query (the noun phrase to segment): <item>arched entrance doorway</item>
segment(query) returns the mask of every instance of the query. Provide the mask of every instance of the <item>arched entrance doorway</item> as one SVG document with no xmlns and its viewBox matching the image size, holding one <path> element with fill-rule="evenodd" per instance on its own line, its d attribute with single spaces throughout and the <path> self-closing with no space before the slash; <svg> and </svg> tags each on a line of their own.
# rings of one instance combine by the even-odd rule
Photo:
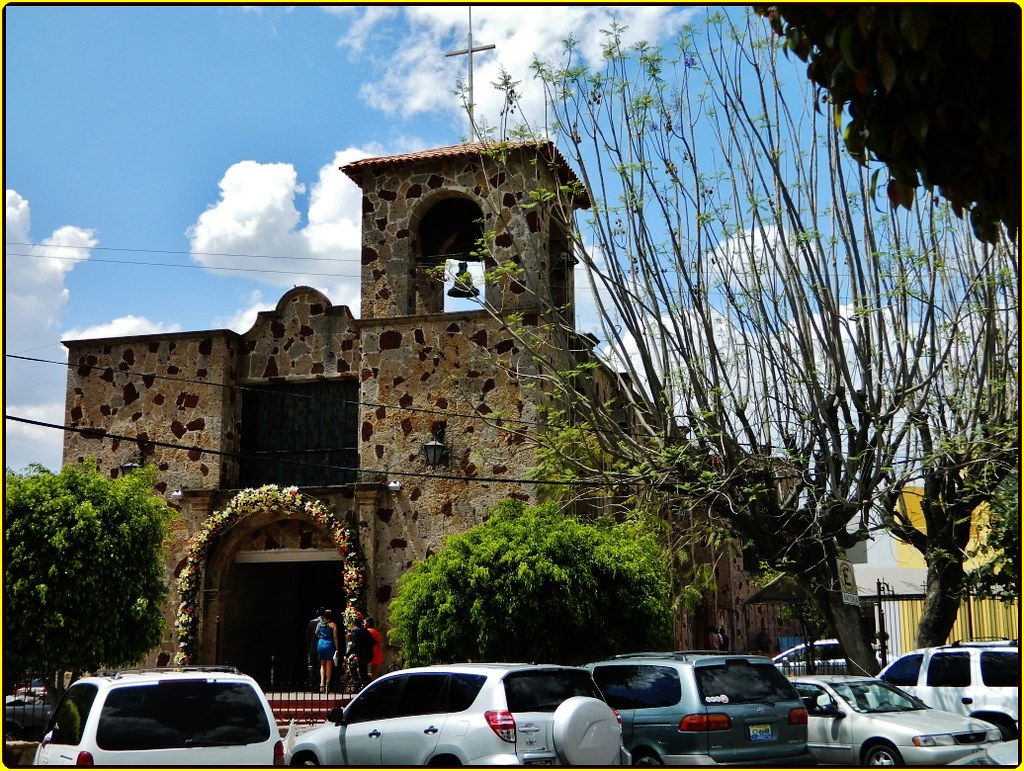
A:
<svg viewBox="0 0 1024 771">
<path fill-rule="evenodd" d="M 220 632 L 220 663 L 232 665 L 266 685 L 303 685 L 308 678 L 304 635 L 307 624 L 319 606 L 343 611 L 346 605 L 343 583 L 344 563 L 336 550 L 308 549 L 276 549 L 261 551 L 238 551 L 223 578 L 223 623 Z"/>
<path fill-rule="evenodd" d="M 268 485 L 241 491 L 223 508 L 210 516 L 192 538 L 178 581 L 180 604 L 175 626 L 179 648 L 176 663 L 232 664 L 269 686 L 272 668 L 276 684 L 305 680 L 304 633 L 306 624 L 320 603 L 341 612 L 360 606 L 365 565 L 346 522 L 329 510 L 324 503 L 292 489 Z"/>
</svg>

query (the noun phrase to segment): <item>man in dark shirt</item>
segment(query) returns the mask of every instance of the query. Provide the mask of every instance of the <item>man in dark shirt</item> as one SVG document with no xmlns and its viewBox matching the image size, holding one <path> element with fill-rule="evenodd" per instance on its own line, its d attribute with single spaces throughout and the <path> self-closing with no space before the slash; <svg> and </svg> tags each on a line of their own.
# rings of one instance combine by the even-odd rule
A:
<svg viewBox="0 0 1024 771">
<path fill-rule="evenodd" d="M 369 681 L 368 668 L 373 655 L 373 649 L 376 644 L 375 640 L 363 626 L 364 622 L 361 616 L 356 616 L 349 634 L 350 648 L 355 659 L 355 666 L 352 673 L 357 691 L 362 689 Z"/>
</svg>

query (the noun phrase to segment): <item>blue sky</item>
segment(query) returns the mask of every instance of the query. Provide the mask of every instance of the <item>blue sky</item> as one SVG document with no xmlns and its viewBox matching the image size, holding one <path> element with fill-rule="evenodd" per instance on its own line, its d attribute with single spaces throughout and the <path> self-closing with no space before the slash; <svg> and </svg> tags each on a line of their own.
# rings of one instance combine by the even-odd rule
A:
<svg viewBox="0 0 1024 771">
<path fill-rule="evenodd" d="M 469 133 L 455 89 L 466 74 L 466 57 L 445 57 L 446 52 L 466 47 L 468 6 L 24 6 L 4 7 L 5 247 L 4 389 L 5 414 L 62 425 L 66 352 L 60 340 L 116 335 L 226 328 L 243 332 L 293 284 L 311 284 L 358 314 L 359 190 L 336 168 L 358 158 L 460 143 Z M 522 82 L 523 108 L 536 119 L 541 114 L 539 89 L 532 86 L 529 64 L 534 55 L 551 60 L 571 34 L 596 61 L 601 33 L 614 19 L 628 28 L 627 40 L 660 41 L 700 10 L 681 6 L 485 5 L 473 7 L 473 44 L 497 47 L 474 58 L 476 116 L 495 125 L 501 102 L 490 86 L 502 68 Z M 60 468 L 62 431 L 6 420 L 4 467 L 20 469 L 32 462 Z"/>
</svg>

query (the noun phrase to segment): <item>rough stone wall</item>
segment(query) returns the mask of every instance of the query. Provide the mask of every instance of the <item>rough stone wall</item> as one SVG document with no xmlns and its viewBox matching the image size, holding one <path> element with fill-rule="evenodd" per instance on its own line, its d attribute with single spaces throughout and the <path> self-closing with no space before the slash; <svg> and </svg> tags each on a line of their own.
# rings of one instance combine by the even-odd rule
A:
<svg viewBox="0 0 1024 771">
<path fill-rule="evenodd" d="M 350 310 L 345 306 L 335 306 L 321 293 L 306 287 L 291 289 L 282 297 L 274 311 L 261 312 L 252 328 L 244 334 L 244 352 L 240 362 L 238 377 L 240 383 L 283 382 L 291 379 L 308 380 L 354 375 L 358 356 L 358 330 Z"/>
<path fill-rule="evenodd" d="M 392 595 L 397 580 L 412 564 L 440 548 L 445 537 L 483 522 L 488 509 L 507 496 L 533 501 L 532 485 L 522 483 L 534 456 L 524 434 L 537 430 L 537 390 L 524 391 L 524 376 L 535 368 L 503 332 L 499 323 L 483 311 L 460 314 L 364 322 L 361 374 L 364 409 L 361 427 L 361 468 L 382 470 L 381 482 L 400 481 L 403 489 L 385 494 L 375 522 L 366 523 L 376 556 L 372 592 L 378 603 L 385 603 Z M 451 454 L 446 465 L 430 468 L 422 455 L 422 445 L 431 439 L 440 422 L 446 422 L 446 443 Z M 381 606 L 377 618 L 385 617 Z"/>
<path fill-rule="evenodd" d="M 225 425 L 224 416 L 231 413 L 232 389 L 222 387 L 233 378 L 240 338 L 230 331 L 220 331 L 68 342 L 69 360 L 65 423 L 80 429 L 96 428 L 96 432 L 65 432 L 64 463 L 80 462 L 89 455 L 96 458 L 102 471 L 115 479 L 125 464 L 156 464 L 163 476 L 156 489 L 161 492 L 176 488 L 217 489 L 223 482 L 222 456 L 162 446 L 156 443 L 202 447 L 221 452 L 231 452 L 237 439 L 230 425 Z M 129 438 L 109 438 L 107 434 Z"/>
</svg>

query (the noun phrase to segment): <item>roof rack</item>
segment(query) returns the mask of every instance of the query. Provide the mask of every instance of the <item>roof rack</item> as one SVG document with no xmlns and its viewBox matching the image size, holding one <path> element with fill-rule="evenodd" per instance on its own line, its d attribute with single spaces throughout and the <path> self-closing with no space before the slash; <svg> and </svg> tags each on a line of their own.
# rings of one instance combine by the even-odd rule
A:
<svg viewBox="0 0 1024 771">
<path fill-rule="evenodd" d="M 609 660 L 636 658 L 666 658 L 688 660 L 694 658 L 712 656 L 762 656 L 762 654 L 713 650 L 695 649 L 691 650 L 667 651 L 658 652 L 654 651 L 645 651 L 613 655 Z"/>
<path fill-rule="evenodd" d="M 1019 639 L 992 637 L 979 637 L 966 640 L 959 640 L 942 647 L 978 647 L 1001 646 L 1019 646 Z"/>
<path fill-rule="evenodd" d="M 219 672 L 233 674 L 241 674 L 240 670 L 230 665 L 178 665 L 180 666 L 145 667 L 110 669 L 99 670 L 94 673 L 95 676 L 104 676 L 118 678 L 128 674 L 161 673 L 188 672 Z"/>
</svg>

